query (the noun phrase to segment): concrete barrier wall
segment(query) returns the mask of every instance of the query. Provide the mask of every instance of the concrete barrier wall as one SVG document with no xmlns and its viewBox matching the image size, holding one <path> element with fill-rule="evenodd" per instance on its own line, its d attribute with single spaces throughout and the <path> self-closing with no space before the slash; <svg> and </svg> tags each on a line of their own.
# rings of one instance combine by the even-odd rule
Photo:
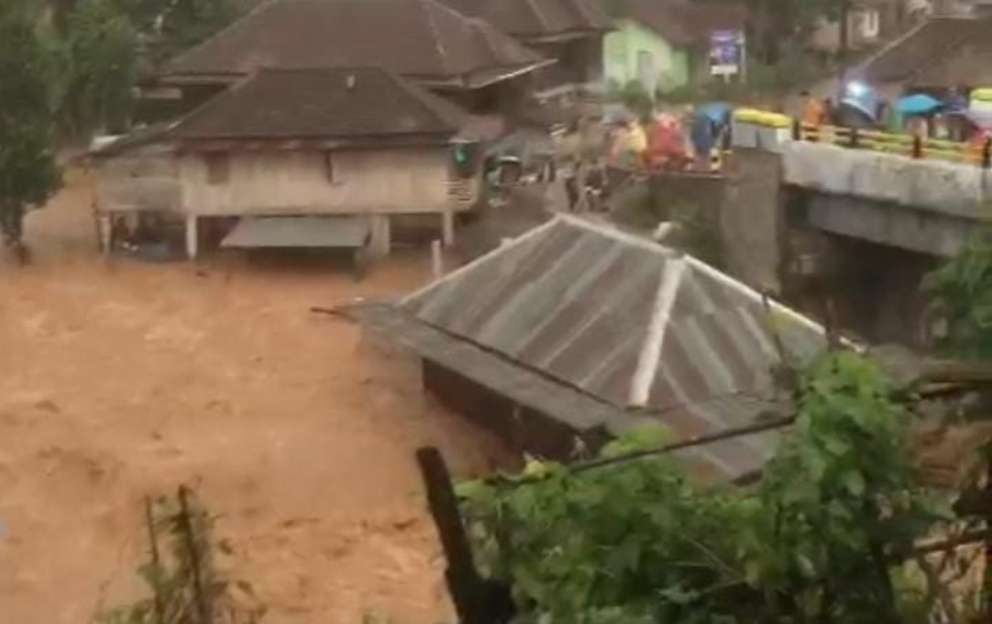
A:
<svg viewBox="0 0 992 624">
<path fill-rule="evenodd" d="M 788 184 L 835 195 L 851 196 L 901 205 L 967 219 L 989 219 L 992 215 L 992 173 L 973 165 L 952 163 L 934 160 L 915 160 L 902 156 L 816 143 L 791 141 L 780 146 L 783 159 L 783 181 Z"/>
</svg>

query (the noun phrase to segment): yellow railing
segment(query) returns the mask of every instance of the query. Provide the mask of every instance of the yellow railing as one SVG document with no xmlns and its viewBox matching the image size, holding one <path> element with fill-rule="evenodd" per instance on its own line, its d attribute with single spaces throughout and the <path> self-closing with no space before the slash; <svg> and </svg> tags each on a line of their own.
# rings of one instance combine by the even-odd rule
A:
<svg viewBox="0 0 992 624">
<path fill-rule="evenodd" d="M 986 141 L 984 145 L 918 137 L 913 135 L 888 133 L 875 130 L 830 126 L 815 126 L 796 122 L 793 128 L 793 138 L 799 140 L 832 144 L 844 147 L 901 155 L 917 159 L 928 159 L 975 165 L 990 168 L 990 142 Z"/>
</svg>

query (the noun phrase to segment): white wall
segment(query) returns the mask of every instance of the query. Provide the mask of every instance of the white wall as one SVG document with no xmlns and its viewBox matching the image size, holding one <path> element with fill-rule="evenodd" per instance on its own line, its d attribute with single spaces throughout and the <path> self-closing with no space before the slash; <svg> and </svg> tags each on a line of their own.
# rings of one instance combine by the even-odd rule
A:
<svg viewBox="0 0 992 624">
<path fill-rule="evenodd" d="M 441 212 L 448 209 L 449 152 L 446 146 L 426 148 L 394 148 L 387 150 L 353 150 L 333 152 L 334 182 L 329 181 L 326 174 L 324 152 L 235 152 L 230 155 L 230 175 L 225 183 L 209 184 L 205 157 L 201 154 L 184 154 L 178 161 L 183 190 L 182 208 L 184 212 L 202 215 L 284 214 L 399 213 Z"/>
<path fill-rule="evenodd" d="M 96 196 L 99 210 L 106 212 L 129 212 L 146 210 L 171 212 L 180 210 L 182 193 L 178 177 L 178 168 L 171 152 L 162 146 L 148 145 L 129 150 L 119 155 L 95 160 L 97 174 Z"/>
</svg>

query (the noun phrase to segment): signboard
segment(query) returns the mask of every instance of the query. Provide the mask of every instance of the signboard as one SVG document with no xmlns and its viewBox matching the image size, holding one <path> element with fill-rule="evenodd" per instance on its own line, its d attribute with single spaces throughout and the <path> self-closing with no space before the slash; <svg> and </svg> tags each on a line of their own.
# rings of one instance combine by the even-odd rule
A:
<svg viewBox="0 0 992 624">
<path fill-rule="evenodd" d="M 743 73 L 745 38 L 743 31 L 731 30 L 711 31 L 709 61 L 711 75 L 729 76 Z"/>
</svg>

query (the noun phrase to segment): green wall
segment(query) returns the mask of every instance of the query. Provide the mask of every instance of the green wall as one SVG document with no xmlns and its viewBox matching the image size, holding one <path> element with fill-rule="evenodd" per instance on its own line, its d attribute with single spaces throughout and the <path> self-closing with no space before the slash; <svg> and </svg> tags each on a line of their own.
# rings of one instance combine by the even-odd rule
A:
<svg viewBox="0 0 992 624">
<path fill-rule="evenodd" d="M 632 80 L 639 80 L 650 93 L 670 91 L 688 84 L 690 75 L 688 54 L 686 50 L 671 46 L 657 33 L 631 20 L 623 19 L 616 23 L 617 30 L 606 35 L 604 42 L 604 72 L 607 85 L 623 86 Z M 644 58 L 649 58 L 651 69 L 642 79 L 638 61 L 641 52 L 645 54 Z"/>
</svg>

